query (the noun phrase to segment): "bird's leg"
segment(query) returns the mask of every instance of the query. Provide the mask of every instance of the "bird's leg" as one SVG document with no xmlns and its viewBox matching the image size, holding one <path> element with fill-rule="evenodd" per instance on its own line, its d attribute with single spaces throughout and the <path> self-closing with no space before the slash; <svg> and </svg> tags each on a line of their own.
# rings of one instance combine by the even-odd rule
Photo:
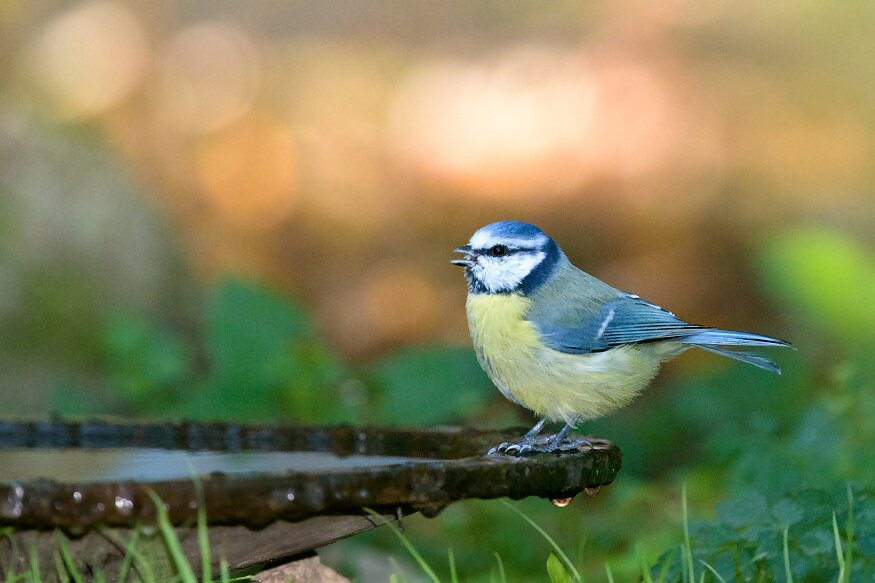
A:
<svg viewBox="0 0 875 583">
<path fill-rule="evenodd" d="M 574 428 L 574 424 L 570 422 L 566 422 L 566 423 L 561 430 L 551 437 L 547 444 L 547 448 L 552 451 L 559 450 L 560 444 L 565 440 L 570 431 Z"/>
<path fill-rule="evenodd" d="M 519 439 L 502 443 L 490 449 L 487 455 L 501 454 L 519 456 L 540 453 L 557 453 L 578 451 L 603 447 L 600 440 L 591 441 L 582 437 L 570 438 L 569 434 L 576 424 L 577 419 L 575 418 L 565 424 L 560 431 L 551 436 L 540 436 L 541 431 L 546 423 L 546 419 L 542 419 L 530 430 Z"/>
<path fill-rule="evenodd" d="M 547 418 L 542 418 L 522 437 L 522 441 L 531 442 L 539 435 L 547 421 Z"/>
<path fill-rule="evenodd" d="M 565 424 L 561 430 L 550 438 L 546 445 L 542 450 L 537 450 L 551 453 L 556 452 L 579 450 L 584 444 L 591 449 L 595 446 L 587 438 L 580 438 L 572 439 L 568 438 L 568 434 L 576 426 L 577 419 L 575 418 Z"/>
<path fill-rule="evenodd" d="M 546 418 L 540 420 L 527 432 L 523 436 L 517 440 L 508 442 L 504 442 L 490 449 L 486 455 L 493 455 L 503 453 L 505 454 L 518 455 L 531 451 L 539 435 L 547 421 Z"/>
</svg>

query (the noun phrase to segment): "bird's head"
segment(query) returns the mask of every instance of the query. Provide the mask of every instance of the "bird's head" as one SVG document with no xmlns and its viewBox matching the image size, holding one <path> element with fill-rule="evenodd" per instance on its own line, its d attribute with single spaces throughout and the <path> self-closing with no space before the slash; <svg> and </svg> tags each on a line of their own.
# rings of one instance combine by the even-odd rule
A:
<svg viewBox="0 0 875 583">
<path fill-rule="evenodd" d="M 555 241 L 534 225 L 518 221 L 503 221 L 487 225 L 477 230 L 466 245 L 456 248 L 455 252 L 464 254 L 464 258 L 453 260 L 453 264 L 464 267 L 470 293 L 529 293 L 550 279 L 564 256 Z"/>
</svg>

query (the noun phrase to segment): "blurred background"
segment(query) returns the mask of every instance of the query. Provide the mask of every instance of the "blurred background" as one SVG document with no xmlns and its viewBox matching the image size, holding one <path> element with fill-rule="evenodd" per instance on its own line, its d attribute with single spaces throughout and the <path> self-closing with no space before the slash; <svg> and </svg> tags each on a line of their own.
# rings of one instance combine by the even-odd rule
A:
<svg viewBox="0 0 875 583">
<path fill-rule="evenodd" d="M 780 378 L 707 354 L 690 354 L 668 366 L 652 388 L 629 410 L 583 429 L 617 441 L 626 457 L 619 480 L 594 500 L 579 500 L 563 511 L 538 500 L 519 504 L 562 542 L 592 580 L 602 580 L 607 563 L 620 581 L 678 547 L 682 482 L 703 530 L 720 519 L 719 501 L 745 500 L 750 518 L 798 486 L 818 487 L 844 501 L 846 480 L 865 480 L 873 470 L 856 458 L 875 440 L 872 351 L 875 347 L 875 200 L 875 8 L 871 3 L 670 1 L 575 2 L 211 1 L 176 0 L 163 2 L 6 0 L 0 4 L 0 400 L 3 416 L 119 414 L 124 416 L 322 423 L 461 423 L 481 427 L 529 425 L 533 419 L 502 399 L 478 368 L 466 334 L 463 275 L 449 264 L 453 249 L 484 223 L 507 218 L 534 222 L 554 236 L 577 266 L 672 310 L 688 320 L 786 337 L 800 350 L 773 355 L 786 370 Z M 437 519 L 408 519 L 408 536 L 441 566 L 452 547 L 464 580 L 489 580 L 498 551 L 509 574 L 544 579 L 548 545 L 499 503 L 456 504 Z M 385 580 L 393 573 L 419 576 L 393 535 L 379 531 L 327 548 L 323 559 L 359 581 Z M 817 544 L 799 543 L 799 563 L 817 564 Z"/>
</svg>

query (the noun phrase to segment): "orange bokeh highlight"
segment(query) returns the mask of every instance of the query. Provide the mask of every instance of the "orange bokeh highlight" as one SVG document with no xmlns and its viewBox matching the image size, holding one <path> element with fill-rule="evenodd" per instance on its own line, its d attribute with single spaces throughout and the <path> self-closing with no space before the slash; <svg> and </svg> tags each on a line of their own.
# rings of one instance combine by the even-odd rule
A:
<svg viewBox="0 0 875 583">
<path fill-rule="evenodd" d="M 379 267 L 363 278 L 360 285 L 334 296 L 330 301 L 331 309 L 323 315 L 332 338 L 346 354 L 355 357 L 367 356 L 389 345 L 420 341 L 434 334 L 441 324 L 441 316 L 444 303 L 429 274 L 415 265 L 396 264 Z"/>
<path fill-rule="evenodd" d="M 561 50 L 533 47 L 510 51 L 493 62 L 471 63 L 430 62 L 418 68 L 399 91 L 393 112 L 392 137 L 396 153 L 420 172 L 471 194 L 491 196 L 527 196 L 536 191 L 547 194 L 566 192 L 599 175 L 635 175 L 665 165 L 675 146 L 676 99 L 653 66 L 621 55 L 590 55 L 584 50 Z"/>
<path fill-rule="evenodd" d="M 196 175 L 203 192 L 221 216 L 227 221 L 246 226 L 268 227 L 286 218 L 295 206 L 296 151 L 293 137 L 287 129 L 264 120 L 246 119 L 226 130 L 204 139 L 196 146 Z"/>
</svg>

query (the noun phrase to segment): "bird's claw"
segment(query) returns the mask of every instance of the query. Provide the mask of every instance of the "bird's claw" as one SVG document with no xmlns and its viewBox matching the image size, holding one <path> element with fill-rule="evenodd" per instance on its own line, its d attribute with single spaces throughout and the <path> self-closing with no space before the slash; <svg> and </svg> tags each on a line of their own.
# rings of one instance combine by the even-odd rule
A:
<svg viewBox="0 0 875 583">
<path fill-rule="evenodd" d="M 557 442 L 552 441 L 554 436 L 546 436 L 531 440 L 522 439 L 514 441 L 503 442 L 490 449 L 487 453 L 488 456 L 505 455 L 519 457 L 537 454 L 555 454 L 571 452 L 581 452 L 599 448 L 598 440 L 591 441 L 585 438 L 573 438 L 567 437 Z"/>
<path fill-rule="evenodd" d="M 503 442 L 492 448 L 486 454 L 490 456 L 497 455 L 504 455 L 521 456 L 532 451 L 533 445 L 529 442 L 525 442 L 521 440 L 516 442 Z"/>
</svg>

